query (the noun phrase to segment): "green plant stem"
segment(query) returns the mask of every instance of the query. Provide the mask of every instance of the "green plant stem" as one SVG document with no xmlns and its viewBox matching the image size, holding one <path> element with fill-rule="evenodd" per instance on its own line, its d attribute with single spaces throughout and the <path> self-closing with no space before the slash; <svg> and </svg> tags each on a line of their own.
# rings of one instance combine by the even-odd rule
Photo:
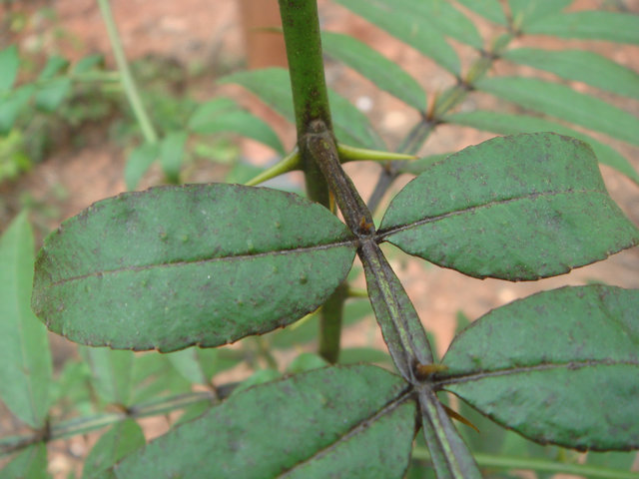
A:
<svg viewBox="0 0 640 480">
<path fill-rule="evenodd" d="M 135 82 L 131 73 L 117 29 L 110 6 L 109 0 L 98 0 L 98 4 L 106 27 L 118 69 L 120 73 L 123 86 L 129 102 L 147 143 L 156 143 L 158 140 L 158 136 L 148 116 L 141 99 Z"/>
<path fill-rule="evenodd" d="M 343 282 L 334 292 L 325 303 L 320 313 L 319 355 L 325 359 L 329 363 L 334 364 L 338 362 L 340 351 L 341 332 L 343 316 L 344 304 L 348 296 L 348 285 Z"/>
<path fill-rule="evenodd" d="M 478 453 L 475 453 L 474 456 L 479 466 L 485 468 L 516 470 L 531 470 L 555 473 L 563 473 L 588 477 L 603 478 L 636 478 L 637 472 L 614 469 L 586 464 L 566 463 L 551 460 L 521 457 L 516 457 Z M 411 456 L 415 459 L 431 463 L 432 459 L 427 448 L 421 447 L 415 447 Z"/>
<path fill-rule="evenodd" d="M 330 132 L 332 124 L 324 71 L 318 13 L 316 0 L 279 0 L 280 11 L 290 73 L 299 149 L 302 169 L 305 175 L 305 181 L 308 198 L 335 212 L 335 208 L 331 199 L 328 185 L 324 176 L 306 147 L 305 137 L 315 122 L 319 121 L 328 127 Z M 320 355 L 332 363 L 336 362 L 339 355 L 343 305 L 344 299 L 337 291 L 322 308 L 320 326 Z"/>
</svg>

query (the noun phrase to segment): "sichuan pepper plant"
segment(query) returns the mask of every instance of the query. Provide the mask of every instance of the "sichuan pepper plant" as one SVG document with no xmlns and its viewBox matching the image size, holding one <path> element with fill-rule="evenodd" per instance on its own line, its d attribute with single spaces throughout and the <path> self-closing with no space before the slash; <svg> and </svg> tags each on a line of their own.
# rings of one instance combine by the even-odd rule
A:
<svg viewBox="0 0 640 480">
<path fill-rule="evenodd" d="M 496 22 L 508 24 L 510 32 L 498 38 L 464 77 L 437 28 L 407 29 L 414 15 L 426 15 L 436 5 L 447 35 L 477 42 L 449 2 L 344 1 L 344 5 L 406 41 L 418 42 L 424 52 L 457 76 L 459 82 L 427 107 L 410 81 L 403 87 L 369 65 L 388 66 L 374 52 L 350 38 L 327 33 L 322 37 L 330 53 L 379 79 L 377 83 L 421 108 L 423 117 L 397 153 L 369 149 L 383 144 L 356 110 L 326 90 L 317 6 L 313 0 L 279 0 L 289 61 L 292 107 L 287 102 L 286 71 L 274 70 L 236 74 L 226 79 L 248 87 L 296 121 L 297 145 L 279 164 L 248 183 L 252 185 L 293 168 L 304 171 L 308 198 L 266 188 L 225 184 L 169 186 L 121 195 L 96 203 L 49 235 L 35 261 L 32 309 L 50 330 L 81 344 L 123 350 L 174 352 L 188 347 L 213 348 L 289 325 L 321 307 L 320 353 L 331 364 L 338 359 L 342 310 L 349 291 L 347 276 L 357 255 L 363 265 L 369 299 L 396 369 L 394 373 L 372 365 L 326 366 L 236 392 L 191 422 L 184 422 L 145 446 L 131 419 L 126 419 L 100 439 L 107 448 L 121 435 L 134 440 L 118 452 L 110 450 L 107 460 L 88 458 L 97 473 L 125 477 L 401 477 L 407 472 L 417 431 L 427 444 L 429 461 L 440 478 L 480 478 L 477 462 L 451 420 L 471 423 L 441 400 L 437 392 L 450 392 L 499 424 L 541 444 L 550 443 L 580 450 L 630 450 L 638 448 L 638 291 L 603 285 L 559 288 L 522 299 L 488 313 L 457 334 L 442 361 L 438 361 L 415 309 L 379 245 L 387 241 L 412 255 L 473 277 L 528 281 L 562 274 L 638 244 L 637 230 L 608 195 L 600 174 L 595 151 L 628 176 L 638 178 L 610 147 L 577 133 L 581 140 L 556 134 L 570 130 L 534 117 L 449 113 L 474 88 L 510 95 L 524 103 L 531 88 L 551 104 L 572 89 L 516 79 L 484 77 L 498 57 L 519 57 L 507 48 L 510 39 L 527 30 L 559 33 L 560 11 L 570 2 L 510 2 L 509 19 L 498 2 L 459 2 Z M 456 122 L 520 130 L 548 130 L 496 138 L 448 156 L 407 163 L 437 125 Z M 365 158 L 388 162 L 373 197 L 365 203 L 341 164 Z M 622 111 L 591 101 L 576 106 L 592 112 L 585 126 L 638 142 Z M 394 197 L 377 227 L 371 214 L 396 175 L 410 170 L 420 174 Z M 40 430 L 42 442 L 50 439 L 46 404 L 41 401 L 27 422 Z M 584 120 L 574 109 L 561 110 L 574 96 L 556 104 L 561 118 Z M 575 32 L 588 31 L 594 20 L 574 17 Z M 611 129 L 609 115 L 626 121 Z M 536 54 L 518 52 L 524 63 Z M 10 233 L 18 239 L 22 220 Z"/>
</svg>

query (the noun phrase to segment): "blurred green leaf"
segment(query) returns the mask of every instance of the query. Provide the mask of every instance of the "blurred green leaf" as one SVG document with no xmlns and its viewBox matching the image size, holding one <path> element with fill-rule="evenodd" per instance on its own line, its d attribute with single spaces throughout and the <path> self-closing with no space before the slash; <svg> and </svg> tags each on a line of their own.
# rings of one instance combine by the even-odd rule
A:
<svg viewBox="0 0 640 480">
<path fill-rule="evenodd" d="M 323 31 L 322 38 L 323 51 L 357 71 L 374 83 L 379 88 L 386 91 L 403 101 L 411 107 L 423 112 L 426 111 L 427 105 L 425 92 L 415 79 L 399 66 L 365 44 L 347 35 Z"/>
<path fill-rule="evenodd" d="M 11 131 L 18 116 L 27 105 L 28 104 L 36 88 L 32 85 L 26 85 L 18 88 L 5 98 L 0 98 L 0 134 L 6 134 Z"/>
<path fill-rule="evenodd" d="M 507 20 L 502 6 L 499 0 L 457 0 L 460 4 L 496 24 L 506 26 L 507 24 Z"/>
<path fill-rule="evenodd" d="M 35 101 L 36 107 L 46 112 L 50 113 L 55 111 L 59 108 L 61 104 L 69 94 L 71 90 L 71 78 L 61 77 L 49 81 L 42 87 L 38 90 L 35 96 Z"/>
<path fill-rule="evenodd" d="M 581 287 L 567 287 L 537 294 L 494 310 L 475 322 L 454 340 L 443 360 L 449 368 L 443 375 L 445 387 L 499 423 L 541 443 L 554 443 L 572 448 L 601 450 L 638 449 L 638 291 L 598 285 Z"/>
<path fill-rule="evenodd" d="M 116 463 L 123 459 L 127 455 L 144 446 L 146 442 L 145 437 L 140 426 L 133 420 L 127 419 L 116 424 L 99 438 L 89 453 L 84 463 L 82 478 L 116 478 L 113 469 Z"/>
<path fill-rule="evenodd" d="M 220 115 L 205 117 L 201 111 L 197 110 L 191 118 L 189 122 L 189 127 L 191 131 L 201 134 L 212 134 L 224 132 L 232 132 L 260 142 L 268 146 L 280 154 L 284 154 L 284 148 L 279 138 L 270 126 L 261 119 L 248 112 L 239 110 L 225 112 Z"/>
<path fill-rule="evenodd" d="M 155 160 L 159 157 L 160 151 L 159 143 L 143 143 L 131 151 L 128 156 L 127 159 L 124 172 L 124 178 L 128 190 L 134 190 L 146 172 L 151 166 Z"/>
<path fill-rule="evenodd" d="M 17 479 L 21 478 L 30 479 L 41 479 L 50 478 L 47 472 L 47 450 L 45 442 L 41 442 L 28 446 L 17 454 L 0 472 L 0 479 Z"/>
<path fill-rule="evenodd" d="M 0 352 L 2 352 L 2 361 L 0 365 L 0 397 L 15 416 L 35 430 L 44 427 L 50 405 L 50 387 L 52 375 L 52 361 L 46 329 L 35 317 L 30 308 L 34 263 L 34 240 L 32 230 L 25 211 L 14 219 L 0 238 L 0 320 Z"/>
<path fill-rule="evenodd" d="M 54 76 L 62 72 L 69 64 L 67 60 L 62 57 L 58 55 L 53 55 L 47 59 L 47 62 L 38 77 L 39 81 L 51 80 Z"/>
<path fill-rule="evenodd" d="M 531 48 L 519 48 L 504 52 L 503 58 L 512 62 L 533 67 L 554 73 L 562 78 L 579 81 L 607 91 L 633 98 L 638 98 L 638 88 L 639 78 L 637 73 L 612 61 L 607 58 L 592 52 L 581 50 L 562 50 L 556 51 Z"/>
<path fill-rule="evenodd" d="M 444 160 L 453 153 L 449 152 L 447 153 L 431 155 L 407 162 L 402 168 L 401 171 L 404 173 L 409 173 L 414 175 L 418 175 L 430 168 L 432 164 L 440 162 Z"/>
<path fill-rule="evenodd" d="M 319 369 L 255 387 L 233 396 L 221 404 L 213 407 L 195 422 L 187 423 L 148 444 L 144 449 L 129 456 L 116 467 L 116 474 L 121 478 L 155 477 L 159 478 L 178 477 L 246 477 L 297 477 L 329 478 L 334 477 L 374 477 L 401 478 L 408 465 L 415 424 L 415 405 L 404 392 L 407 384 L 400 378 L 374 366 L 354 366 Z"/>
<path fill-rule="evenodd" d="M 460 63 L 457 53 L 430 21 L 422 16 L 416 15 L 414 11 L 409 11 L 405 8 L 399 8 L 393 0 L 380 0 L 373 2 L 366 0 L 336 0 L 336 2 L 389 33 L 433 60 L 454 75 L 460 75 Z"/>
<path fill-rule="evenodd" d="M 205 385 L 208 384 L 208 380 L 203 371 L 198 356 L 198 347 L 191 347 L 185 349 L 170 353 L 166 355 L 173 367 L 186 379 L 192 383 Z"/>
<path fill-rule="evenodd" d="M 408 253 L 477 278 L 491 277 L 512 280 L 533 280 L 564 273 L 572 268 L 588 264 L 621 250 L 638 244 L 637 230 L 607 193 L 592 150 L 583 142 L 549 133 L 538 133 L 496 138 L 449 156 L 446 162 L 437 163 L 407 185 L 392 201 L 383 219 L 379 235 Z"/>
<path fill-rule="evenodd" d="M 592 40 L 600 40 L 637 45 L 639 40 L 639 19 L 637 14 L 628 14 L 604 11 L 586 11 L 564 13 L 546 17 L 543 22 L 538 22 L 525 28 L 526 33 L 535 34 L 551 35 L 563 38 L 572 38 Z"/>
<path fill-rule="evenodd" d="M 92 70 L 96 67 L 100 65 L 104 62 L 104 57 L 99 54 L 92 54 L 94 55 L 89 55 L 79 60 L 73 65 L 72 70 L 72 74 L 81 74 L 86 73 Z"/>
<path fill-rule="evenodd" d="M 344 365 L 356 363 L 377 363 L 389 366 L 393 366 L 393 363 L 388 353 L 375 348 L 365 347 L 355 347 L 351 348 L 345 348 L 341 349 L 339 360 L 339 363 Z"/>
<path fill-rule="evenodd" d="M 571 4 L 574 0 L 509 0 L 509 5 L 511 12 L 511 16 L 514 22 L 520 29 L 524 29 L 528 31 L 527 27 L 533 24 L 540 23 L 544 20 L 546 22 L 549 16 L 556 14 Z"/>
<path fill-rule="evenodd" d="M 281 378 L 282 374 L 277 370 L 270 368 L 255 371 L 250 377 L 240 383 L 231 393 L 230 397 L 237 395 L 249 389 L 249 388 L 271 382 Z"/>
<path fill-rule="evenodd" d="M 483 130 L 506 135 L 521 133 L 531 133 L 548 131 L 579 139 L 590 145 L 596 154 L 598 161 L 617 170 L 638 184 L 638 173 L 621 154 L 607 145 L 598 141 L 587 135 L 560 124 L 544 119 L 525 115 L 509 114 L 481 110 L 473 112 L 459 113 L 447 115 L 444 120 L 453 124 L 464 125 Z"/>
<path fill-rule="evenodd" d="M 600 99 L 578 92 L 567 86 L 532 78 L 506 77 L 497 77 L 493 78 L 484 78 L 475 83 L 478 89 L 515 103 L 527 108 L 571 122 L 593 130 L 602 132 L 625 141 L 633 145 L 638 145 L 638 132 L 640 128 L 638 118 Z"/>
<path fill-rule="evenodd" d="M 94 348 L 78 346 L 79 350 L 82 356 L 89 365 L 92 373 L 92 383 L 98 394 L 106 403 L 124 406 L 129 406 L 131 397 L 132 379 L 131 375 L 134 358 L 133 352 L 127 350 L 123 351 L 112 350 L 109 348 Z"/>
<path fill-rule="evenodd" d="M 330 364 L 324 359 L 315 353 L 305 352 L 299 355 L 287 366 L 287 374 L 296 374 L 320 368 L 326 367 Z"/>
<path fill-rule="evenodd" d="M 159 155 L 163 171 L 169 180 L 173 183 L 179 183 L 180 179 L 180 171 L 182 164 L 185 151 L 185 146 L 188 134 L 182 130 L 168 133 L 160 142 L 160 147 Z"/>
<path fill-rule="evenodd" d="M 97 203 L 77 216 L 64 222 L 61 228 L 47 238 L 38 258 L 33 309 L 52 329 L 79 343 L 123 349 L 174 351 L 196 344 L 206 347 L 222 345 L 249 335 L 263 333 L 291 323 L 319 307 L 347 275 L 355 255 L 352 233 L 329 210 L 295 195 L 269 189 L 222 184 L 154 188 L 143 192 L 126 193 Z"/>
<path fill-rule="evenodd" d="M 19 66 L 19 60 L 20 62 L 18 51 L 16 45 L 11 45 L 0 51 L 0 70 L 2 73 L 0 76 L 0 93 L 4 91 L 10 90 L 13 86 L 17 77 Z"/>
</svg>

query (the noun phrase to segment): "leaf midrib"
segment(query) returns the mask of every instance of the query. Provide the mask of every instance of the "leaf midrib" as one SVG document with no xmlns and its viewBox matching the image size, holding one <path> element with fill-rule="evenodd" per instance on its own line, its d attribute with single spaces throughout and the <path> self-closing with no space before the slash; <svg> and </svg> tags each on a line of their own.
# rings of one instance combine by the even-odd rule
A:
<svg viewBox="0 0 640 480">
<path fill-rule="evenodd" d="M 511 375 L 515 375 L 539 371 L 558 369 L 576 370 L 591 367 L 613 367 L 623 365 L 634 366 L 638 366 L 638 361 L 628 361 L 604 359 L 598 360 L 589 360 L 573 361 L 558 363 L 541 363 L 534 365 L 520 367 L 508 368 L 453 375 L 447 378 L 441 378 L 433 383 L 437 387 L 445 387 L 449 385 L 474 381 L 482 380 L 486 378 Z"/>
<path fill-rule="evenodd" d="M 455 210 L 438 215 L 422 218 L 406 224 L 385 229 L 381 229 L 376 232 L 376 240 L 379 242 L 385 241 L 386 238 L 406 230 L 449 218 L 487 208 L 519 201 L 535 199 L 538 197 L 551 197 L 570 194 L 598 194 L 607 198 L 607 194 L 601 190 L 591 189 L 572 189 L 559 192 L 553 192 L 549 191 L 543 192 L 536 192 L 514 197 L 510 197 L 485 203 L 468 206 L 461 209 Z"/>
<path fill-rule="evenodd" d="M 353 238 L 348 240 L 343 240 L 325 244 L 316 245 L 305 247 L 296 247 L 289 249 L 273 250 L 265 252 L 251 253 L 245 253 L 220 257 L 205 258 L 189 261 L 182 260 L 169 262 L 135 266 L 127 266 L 109 270 L 96 271 L 81 275 L 66 278 L 50 283 L 50 286 L 58 286 L 69 282 L 78 281 L 93 277 L 117 274 L 124 272 L 135 272 L 155 269 L 156 268 L 168 268 L 228 261 L 240 261 L 271 256 L 275 256 L 318 251 L 328 250 L 348 246 L 352 246 L 355 248 L 358 243 L 358 239 Z"/>
</svg>

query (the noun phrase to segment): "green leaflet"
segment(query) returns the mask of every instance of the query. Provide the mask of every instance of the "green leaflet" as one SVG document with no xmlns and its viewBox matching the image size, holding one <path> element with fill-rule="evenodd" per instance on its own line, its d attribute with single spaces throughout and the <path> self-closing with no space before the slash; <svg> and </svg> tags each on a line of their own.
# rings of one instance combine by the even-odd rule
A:
<svg viewBox="0 0 640 480">
<path fill-rule="evenodd" d="M 592 151 L 584 142 L 548 133 L 537 133 L 493 139 L 450 156 L 445 161 L 433 165 L 404 188 L 393 200 L 382 221 L 379 235 L 407 252 L 437 264 L 478 278 L 491 277 L 512 280 L 533 280 L 567 272 L 572 268 L 591 263 L 623 249 L 637 244 L 637 231 L 607 194 Z"/>
<path fill-rule="evenodd" d="M 153 188 L 145 192 L 133 192 L 99 202 L 65 223 L 47 239 L 37 258 L 32 304 L 35 312 L 51 330 L 83 344 L 124 349 L 174 351 L 191 345 L 216 346 L 253 334 L 263 333 L 295 321 L 320 306 L 347 274 L 355 254 L 355 247 L 345 226 L 327 210 L 295 195 L 268 189 L 221 184 Z"/>
<path fill-rule="evenodd" d="M 19 66 L 19 57 L 16 45 L 11 45 L 0 51 L 0 69 L 3 73 L 0 77 L 0 92 L 10 90 L 13 86 L 17 77 Z"/>
<path fill-rule="evenodd" d="M 26 85 L 16 89 L 4 98 L 0 98 L 0 134 L 6 134 L 10 132 L 17 117 L 28 104 L 36 88 L 32 85 Z"/>
<path fill-rule="evenodd" d="M 186 423 L 153 441 L 142 450 L 131 455 L 115 468 L 119 478 L 257 478 L 291 477 L 298 478 L 333 478 L 337 477 L 386 478 L 400 478 L 407 468 L 414 434 L 415 404 L 405 393 L 406 383 L 400 378 L 377 367 L 363 365 L 320 369 L 250 388 L 213 407 L 195 422 Z"/>
<path fill-rule="evenodd" d="M 541 443 L 551 442 L 573 448 L 602 450 L 609 449 L 638 449 L 638 291 L 599 285 L 581 287 L 567 287 L 534 295 L 493 311 L 476 321 L 454 340 L 443 361 L 449 368 L 441 384 L 499 423 Z"/>
<path fill-rule="evenodd" d="M 525 29 L 526 33 L 551 35 L 566 38 L 573 38 L 595 40 L 601 40 L 638 45 L 638 15 L 603 11 L 580 11 L 553 15 L 545 18 L 543 22 L 533 24 Z"/>
<path fill-rule="evenodd" d="M 175 131 L 169 133 L 160 141 L 159 148 L 159 155 L 163 171 L 171 183 L 176 184 L 180 182 L 180 170 L 182 165 L 187 137 L 187 132 L 183 131 Z"/>
<path fill-rule="evenodd" d="M 160 147 L 158 143 L 143 143 L 134 149 L 129 153 L 125 167 L 124 176 L 125 182 L 129 190 L 134 190 L 146 172 L 151 166 L 154 161 L 159 157 Z"/>
<path fill-rule="evenodd" d="M 456 52 L 434 25 L 421 15 L 416 15 L 415 11 L 410 11 L 406 8 L 399 8 L 395 1 L 389 0 L 335 0 L 341 5 L 364 18 L 427 56 L 454 75 L 460 75 L 460 65 L 459 58 Z"/>
<path fill-rule="evenodd" d="M 512 62 L 530 66 L 554 73 L 563 78 L 582 82 L 607 91 L 633 98 L 638 98 L 638 74 L 632 70 L 622 66 L 603 56 L 592 52 L 581 50 L 562 50 L 556 51 L 531 48 L 519 48 L 504 52 L 503 58 Z"/>
<path fill-rule="evenodd" d="M 620 153 L 607 145 L 598 141 L 587 135 L 560 124 L 536 117 L 479 110 L 471 112 L 450 114 L 445 117 L 445 121 L 455 124 L 469 126 L 483 130 L 506 135 L 521 133 L 531 133 L 548 131 L 580 139 L 591 146 L 595 153 L 599 162 L 612 167 L 638 183 L 638 173 Z"/>
<path fill-rule="evenodd" d="M 505 26 L 507 25 L 507 20 L 505 16 L 503 8 L 499 0 L 457 0 L 460 4 L 476 13 L 497 24 Z"/>
<path fill-rule="evenodd" d="M 544 21 L 551 15 L 556 14 L 571 4 L 573 0 L 510 0 L 508 1 L 513 21 L 518 28 L 525 28 L 530 25 Z"/>
<path fill-rule="evenodd" d="M 242 109 L 230 99 L 220 98 L 201 104 L 191 116 L 188 122 L 188 129 L 198 134 L 213 134 L 223 132 L 233 132 L 258 141 L 270 147 L 281 155 L 285 154 L 284 148 L 278 137 L 271 127 L 261 119 Z"/>
<path fill-rule="evenodd" d="M 45 442 L 42 442 L 27 446 L 24 450 L 20 451 L 0 472 L 0 479 L 14 479 L 19 478 L 34 479 L 49 478 L 47 471 L 47 450 Z"/>
<path fill-rule="evenodd" d="M 130 351 L 118 351 L 105 348 L 100 348 L 80 347 L 80 353 L 91 369 L 92 377 L 92 383 L 98 395 L 108 404 L 113 404 L 125 407 L 130 405 L 132 385 L 132 370 L 134 359 L 134 354 Z"/>
<path fill-rule="evenodd" d="M 28 222 L 26 211 L 15 218 L 0 238 L 0 318 L 0 350 L 2 354 L 2 362 L 0 366 L 0 397 L 10 410 L 23 422 L 35 429 L 44 428 L 50 404 L 49 390 L 52 376 L 52 363 L 46 329 L 39 323 L 30 308 L 31 289 L 33 278 L 34 252 L 34 242 L 32 230 Z"/>
<path fill-rule="evenodd" d="M 35 94 L 35 101 L 36 107 L 50 113 L 55 111 L 65 99 L 71 90 L 71 79 L 67 77 L 59 77 L 49 81 Z"/>
<path fill-rule="evenodd" d="M 295 118 L 288 71 L 280 68 L 270 68 L 268 69 L 236 73 L 223 78 L 220 83 L 237 83 L 249 90 L 288 120 L 294 122 Z M 384 143 L 374 130 L 366 116 L 361 112 L 346 99 L 329 89 L 329 98 L 333 120 L 334 133 L 339 140 L 347 145 L 385 150 Z"/>
<path fill-rule="evenodd" d="M 323 50 L 330 56 L 335 58 L 357 71 L 370 80 L 380 88 L 400 99 L 408 105 L 423 112 L 427 110 L 426 94 L 418 82 L 399 66 L 382 55 L 367 45 L 347 35 L 328 32 L 323 32 L 322 37 Z"/>
<path fill-rule="evenodd" d="M 476 87 L 481 90 L 513 102 L 527 108 L 577 124 L 593 130 L 605 133 L 634 145 L 638 145 L 638 133 L 639 127 L 638 118 L 597 98 L 578 92 L 567 86 L 532 78 L 507 77 L 483 78 L 477 82 Z"/>
<path fill-rule="evenodd" d="M 114 465 L 124 457 L 145 445 L 145 437 L 141 428 L 134 420 L 128 419 L 118 423 L 100 437 L 89 453 L 84 463 L 82 478 L 115 478 L 113 471 Z"/>
</svg>

